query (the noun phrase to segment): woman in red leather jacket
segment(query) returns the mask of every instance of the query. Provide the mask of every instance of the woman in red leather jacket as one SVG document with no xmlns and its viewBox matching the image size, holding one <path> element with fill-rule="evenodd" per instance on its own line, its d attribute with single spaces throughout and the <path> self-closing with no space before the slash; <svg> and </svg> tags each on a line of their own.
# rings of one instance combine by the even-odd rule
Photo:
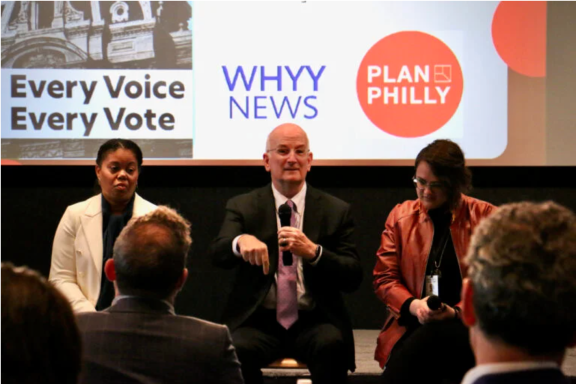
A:
<svg viewBox="0 0 576 384">
<path fill-rule="evenodd" d="M 377 253 L 373 284 L 377 296 L 387 307 L 388 313 L 378 340 L 375 356 L 381 367 L 387 366 L 382 376 L 385 383 L 431 383 L 460 382 L 465 372 L 474 365 L 474 357 L 469 345 L 467 329 L 460 320 L 458 303 L 463 279 L 468 272 L 463 262 L 473 230 L 482 218 L 487 217 L 495 208 L 492 204 L 464 195 L 471 187 L 471 175 L 465 164 L 464 155 L 458 145 L 448 140 L 436 140 L 423 149 L 416 157 L 414 183 L 418 199 L 398 204 L 389 214 Z M 429 309 L 428 300 L 432 295 L 439 296 L 429 302 L 441 302 L 438 309 Z"/>
</svg>

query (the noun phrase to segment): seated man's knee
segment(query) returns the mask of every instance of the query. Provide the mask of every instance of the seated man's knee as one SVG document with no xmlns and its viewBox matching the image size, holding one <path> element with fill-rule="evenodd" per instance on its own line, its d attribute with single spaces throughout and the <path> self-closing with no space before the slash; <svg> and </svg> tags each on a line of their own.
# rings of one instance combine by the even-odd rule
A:
<svg viewBox="0 0 576 384">
<path fill-rule="evenodd" d="M 232 334 L 232 340 L 235 347 L 238 358 L 242 364 L 248 364 L 262 367 L 273 361 L 276 356 L 278 347 L 278 340 L 254 328 L 245 327 L 236 329 Z"/>
<path fill-rule="evenodd" d="M 239 328 L 232 333 L 232 340 L 238 357 L 241 362 L 247 360 L 253 360 L 257 359 L 259 349 L 254 337 L 252 337 L 250 330 L 243 328 Z"/>
<path fill-rule="evenodd" d="M 336 359 L 345 354 L 345 343 L 342 334 L 338 328 L 330 324 L 326 324 L 321 326 L 317 335 L 312 342 L 313 344 L 314 355 L 320 358 L 323 357 L 332 359 Z"/>
</svg>

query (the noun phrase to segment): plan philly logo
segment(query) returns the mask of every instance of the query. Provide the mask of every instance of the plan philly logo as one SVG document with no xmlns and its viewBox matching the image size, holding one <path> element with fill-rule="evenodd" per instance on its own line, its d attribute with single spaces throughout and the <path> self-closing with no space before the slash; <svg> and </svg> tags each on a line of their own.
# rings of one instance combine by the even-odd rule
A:
<svg viewBox="0 0 576 384">
<path fill-rule="evenodd" d="M 463 89 L 463 77 L 460 65 L 455 55 L 447 45 L 437 38 L 426 33 L 415 31 L 403 31 L 385 37 L 376 43 L 366 54 L 361 63 L 357 78 L 357 93 L 362 109 L 370 121 L 381 130 L 395 136 L 410 138 L 421 137 L 432 133 L 443 127 L 454 115 L 461 101 Z"/>
</svg>

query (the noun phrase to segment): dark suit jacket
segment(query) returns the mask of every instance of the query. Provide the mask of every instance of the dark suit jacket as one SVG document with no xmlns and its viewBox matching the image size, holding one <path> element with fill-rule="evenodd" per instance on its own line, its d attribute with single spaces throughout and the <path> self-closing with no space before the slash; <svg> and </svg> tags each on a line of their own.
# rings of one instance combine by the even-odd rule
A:
<svg viewBox="0 0 576 384">
<path fill-rule="evenodd" d="M 473 384 L 570 384 L 570 380 L 558 369 L 537 369 L 489 374 L 482 376 L 476 380 L 475 380 Z"/>
<path fill-rule="evenodd" d="M 157 300 L 130 297 L 121 299 L 105 311 L 99 312 L 87 312 L 76 315 L 82 338 L 83 350 L 83 362 L 79 383 L 87 384 L 94 383 L 243 383 L 240 367 L 228 330 L 225 326 L 212 323 L 195 318 L 175 315 L 170 307 L 164 302 Z"/>
<path fill-rule="evenodd" d="M 264 187 L 243 195 L 237 196 L 228 201 L 226 208 L 226 215 L 219 234 L 210 247 L 210 253 L 215 265 L 226 268 L 238 267 L 236 280 L 224 313 L 224 322 L 233 330 L 239 326 L 260 306 L 274 281 L 278 265 L 279 248 L 277 234 L 277 216 L 271 183 Z M 303 270 L 306 289 L 315 301 L 318 310 L 322 311 L 332 324 L 340 329 L 347 344 L 349 356 L 349 369 L 354 370 L 354 344 L 351 324 L 344 305 L 341 292 L 350 292 L 357 289 L 362 279 L 362 270 L 353 239 L 354 225 L 348 204 L 337 198 L 308 186 L 305 201 L 303 231 L 309 239 L 323 247 L 323 254 L 315 267 L 304 261 Z M 270 273 L 264 276 L 261 266 L 253 266 L 232 253 L 232 239 L 241 234 L 252 234 L 267 245 L 270 262 Z"/>
</svg>

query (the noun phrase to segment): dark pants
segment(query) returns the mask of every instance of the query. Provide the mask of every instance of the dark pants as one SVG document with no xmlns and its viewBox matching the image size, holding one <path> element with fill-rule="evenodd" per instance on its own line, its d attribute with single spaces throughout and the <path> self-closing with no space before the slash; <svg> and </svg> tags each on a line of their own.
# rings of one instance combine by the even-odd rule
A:
<svg viewBox="0 0 576 384">
<path fill-rule="evenodd" d="M 475 362 L 474 356 L 470 346 L 468 330 L 461 321 L 456 319 L 430 323 L 408 331 L 399 342 L 395 345 L 390 358 L 386 365 L 382 378 L 384 384 L 415 383 L 439 384 L 444 383 L 460 383 L 466 372 L 474 366 Z"/>
<path fill-rule="evenodd" d="M 254 384 L 263 382 L 261 369 L 277 359 L 285 357 L 292 357 L 307 364 L 314 384 L 330 383 L 335 384 L 347 382 L 347 365 L 345 344 L 340 330 L 328 322 L 317 310 L 309 311 L 299 311 L 299 319 L 290 329 L 286 330 L 276 321 L 276 311 L 261 308 L 254 313 L 243 325 L 233 331 L 232 336 L 237 355 L 242 365 L 242 372 L 246 384 Z"/>
</svg>

